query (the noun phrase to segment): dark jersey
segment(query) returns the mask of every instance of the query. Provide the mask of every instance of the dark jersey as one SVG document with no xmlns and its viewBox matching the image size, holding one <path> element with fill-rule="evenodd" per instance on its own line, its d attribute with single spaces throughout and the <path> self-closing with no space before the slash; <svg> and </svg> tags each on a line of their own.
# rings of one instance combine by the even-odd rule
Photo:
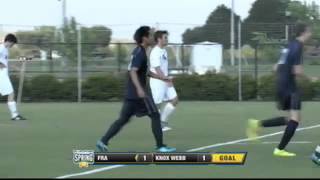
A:
<svg viewBox="0 0 320 180">
<path fill-rule="evenodd" d="M 302 64 L 303 44 L 297 40 L 294 40 L 288 44 L 287 48 L 283 49 L 282 52 L 280 59 L 278 63 L 277 76 L 277 88 L 278 92 L 286 93 L 290 93 L 298 91 L 297 90 L 297 88 L 295 76 L 293 69 L 295 65 L 300 65 Z"/>
<path fill-rule="evenodd" d="M 128 70 L 129 71 L 134 67 L 138 69 L 137 73 L 138 77 L 138 79 L 143 89 L 146 89 L 147 79 L 147 72 L 148 68 L 147 61 L 147 57 L 146 52 L 144 47 L 140 46 L 139 46 L 135 48 L 132 53 L 131 62 L 129 63 Z M 128 78 L 126 88 L 126 93 L 125 98 L 129 100 L 134 100 L 139 99 L 135 85 L 134 85 L 129 73 L 128 74 Z"/>
</svg>

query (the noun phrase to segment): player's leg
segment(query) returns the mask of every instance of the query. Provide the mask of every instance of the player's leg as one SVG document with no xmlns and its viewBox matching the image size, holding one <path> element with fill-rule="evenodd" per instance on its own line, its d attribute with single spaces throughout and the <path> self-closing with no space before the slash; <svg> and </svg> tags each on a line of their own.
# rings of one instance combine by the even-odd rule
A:
<svg viewBox="0 0 320 180">
<path fill-rule="evenodd" d="M 320 145 L 318 145 L 315 150 L 316 151 L 312 154 L 311 158 L 314 163 L 318 165 L 320 165 Z"/>
<path fill-rule="evenodd" d="M 152 98 L 158 109 L 158 113 L 159 111 L 161 115 L 163 111 L 164 111 L 165 107 L 161 110 L 161 106 L 165 99 L 167 86 L 166 87 L 166 83 L 161 81 L 151 79 L 150 82 L 150 87 L 152 95 Z M 169 130 L 167 129 L 166 128 L 167 124 L 165 122 L 161 121 L 162 130 L 165 131 Z"/>
<path fill-rule="evenodd" d="M 10 112 L 12 120 L 25 120 L 27 119 L 23 117 L 18 113 L 17 106 L 17 105 L 15 101 L 15 97 L 13 87 L 9 77 L 7 73 L 8 72 L 1 72 L 0 79 L 1 77 L 0 88 L 0 93 L 5 96 L 8 96 L 7 101 L 8 108 Z M 4 71 L 6 70 L 1 70 Z"/>
<path fill-rule="evenodd" d="M 291 95 L 290 108 L 290 114 L 289 119 L 290 119 L 285 130 L 282 138 L 277 148 L 275 149 L 274 154 L 274 155 L 279 156 L 285 156 L 287 157 L 296 156 L 296 154 L 287 152 L 285 150 L 286 147 L 291 140 L 295 133 L 298 127 L 301 120 L 301 111 L 300 113 L 301 107 L 301 103 L 300 96 L 298 93 L 294 93 Z"/>
<path fill-rule="evenodd" d="M 262 128 L 275 127 L 287 125 L 289 118 L 284 116 L 280 116 L 269 119 L 261 120 L 254 119 L 250 119 L 248 120 L 248 124 L 246 132 L 248 138 L 253 139 L 254 139 L 258 137 L 258 134 L 261 129 Z M 282 111 L 287 114 L 289 113 L 290 105 L 290 96 L 283 95 L 281 92 L 277 95 L 277 106 L 280 111 Z"/>
<path fill-rule="evenodd" d="M 127 101 L 125 101 L 121 110 L 119 119 L 114 122 L 110 127 L 103 137 L 102 137 L 100 141 L 97 142 L 97 148 L 101 151 L 108 151 L 108 150 L 107 146 L 111 138 L 112 138 L 116 135 L 117 135 L 124 125 L 126 125 L 130 120 L 134 113 L 134 107 L 135 109 L 133 102 Z"/>
<path fill-rule="evenodd" d="M 161 124 L 160 114 L 152 98 L 146 98 L 144 101 L 144 105 L 147 110 L 149 116 L 151 120 L 151 126 L 154 137 L 156 142 L 157 150 L 157 151 L 162 152 L 173 152 L 177 150 L 174 148 L 167 147 L 163 142 L 163 134 Z"/>
<path fill-rule="evenodd" d="M 288 118 L 283 116 L 284 117 L 280 116 L 279 117 L 275 117 L 270 119 L 262 120 L 253 119 L 249 119 L 248 122 L 247 134 L 248 138 L 253 139 L 257 137 L 259 132 L 262 129 L 260 128 L 265 128 L 274 127 L 283 126 L 287 125 L 288 121 Z"/>
<path fill-rule="evenodd" d="M 168 120 L 171 115 L 172 115 L 175 110 L 178 103 L 178 98 L 177 93 L 174 87 L 169 87 L 166 89 L 166 93 L 165 96 L 167 100 L 168 100 L 163 109 L 161 112 L 161 122 L 164 124 L 163 131 L 167 131 L 172 129 L 168 126 Z"/>
</svg>

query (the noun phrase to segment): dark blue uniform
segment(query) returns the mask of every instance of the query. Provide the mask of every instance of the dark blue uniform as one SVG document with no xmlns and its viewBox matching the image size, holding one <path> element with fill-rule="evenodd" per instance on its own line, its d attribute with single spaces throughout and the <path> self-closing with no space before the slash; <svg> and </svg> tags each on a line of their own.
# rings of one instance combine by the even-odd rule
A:
<svg viewBox="0 0 320 180">
<path fill-rule="evenodd" d="M 124 103 L 121 111 L 119 119 L 114 122 L 106 133 L 101 140 L 103 143 L 107 145 L 110 139 L 116 135 L 122 128 L 125 125 L 130 121 L 131 117 L 135 115 L 138 117 L 146 116 L 146 115 L 150 117 L 152 121 L 152 131 L 156 140 L 157 147 L 164 147 L 163 140 L 163 132 L 162 134 L 160 115 L 158 109 L 155 104 L 152 98 L 149 97 L 148 94 L 146 98 L 141 98 L 138 96 L 136 88 L 128 72 L 128 77 L 126 86 L 125 97 Z M 138 46 L 133 50 L 132 57 L 131 61 L 129 65 L 128 70 L 129 72 L 133 67 L 137 68 L 138 79 L 143 89 L 147 92 L 147 77 L 148 65 L 146 51 L 142 46 Z"/>
<path fill-rule="evenodd" d="M 134 114 L 139 117 L 158 112 L 158 110 L 153 100 L 150 96 L 146 95 L 148 96 L 142 100 L 139 96 L 138 98 L 137 90 L 129 74 L 128 76 L 127 83 L 126 87 L 125 102 L 132 104 L 133 107 L 128 109 L 134 110 Z M 129 71 L 133 68 L 138 68 L 137 73 L 139 82 L 143 89 L 147 92 L 147 81 L 148 63 L 148 59 L 146 53 L 145 48 L 138 46 L 133 50 L 132 57 L 131 61 L 128 67 L 128 71 Z"/>
<path fill-rule="evenodd" d="M 278 63 L 277 76 L 277 95 L 276 93 L 278 104 L 278 108 L 281 110 L 301 110 L 301 95 L 299 90 L 297 86 L 296 77 L 294 73 L 294 65 L 302 65 L 303 51 L 303 44 L 297 40 L 293 40 L 295 41 L 290 42 L 287 48 L 282 50 L 282 54 L 280 59 Z"/>
<path fill-rule="evenodd" d="M 146 82 L 147 82 L 146 78 L 147 70 L 148 70 L 147 57 L 145 49 L 142 47 L 138 46 L 133 50 L 132 55 L 131 61 L 129 65 L 128 70 L 129 71 L 134 67 L 138 69 L 137 73 L 139 81 L 141 85 L 145 90 L 146 88 Z M 125 98 L 128 100 L 135 100 L 139 99 L 139 98 L 136 91 L 136 87 L 134 85 L 132 80 L 128 74 L 128 78 L 126 88 L 126 93 Z"/>
</svg>

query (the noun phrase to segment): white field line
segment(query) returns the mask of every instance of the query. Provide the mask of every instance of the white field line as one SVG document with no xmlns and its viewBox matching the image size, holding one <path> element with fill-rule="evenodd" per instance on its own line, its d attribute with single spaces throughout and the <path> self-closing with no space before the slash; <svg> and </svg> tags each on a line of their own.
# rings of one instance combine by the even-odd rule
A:
<svg viewBox="0 0 320 180">
<path fill-rule="evenodd" d="M 55 178 L 59 179 L 62 179 L 80 176 L 88 175 L 100 172 L 107 171 L 118 168 L 127 166 L 125 165 L 111 165 L 113 166 L 109 166 L 92 170 L 87 171 L 79 173 L 69 174 L 57 177 Z M 246 138 L 245 139 L 241 139 L 227 142 L 210 145 L 197 148 L 188 150 L 185 152 L 194 152 L 217 147 L 224 146 L 228 145 L 241 143 L 245 142 L 252 141 L 252 139 Z M 283 131 L 279 131 L 281 132 L 277 132 L 257 137 L 256 139 L 261 139 L 274 136 L 279 135 L 283 133 Z M 320 124 L 316 125 L 297 129 L 297 131 L 309 130 L 310 129 L 319 128 L 320 126 Z"/>
</svg>

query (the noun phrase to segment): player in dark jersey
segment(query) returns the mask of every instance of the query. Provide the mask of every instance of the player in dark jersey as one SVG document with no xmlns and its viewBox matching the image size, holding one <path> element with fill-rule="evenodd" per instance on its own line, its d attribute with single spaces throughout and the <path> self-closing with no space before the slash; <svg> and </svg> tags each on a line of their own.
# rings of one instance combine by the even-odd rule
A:
<svg viewBox="0 0 320 180">
<path fill-rule="evenodd" d="M 132 57 L 131 61 L 128 67 L 128 72 L 129 76 L 127 81 L 125 97 L 124 103 L 121 111 L 119 119 L 114 122 L 109 129 L 102 138 L 98 141 L 96 145 L 98 149 L 102 152 L 108 152 L 108 144 L 111 138 L 118 134 L 122 127 L 127 124 L 134 115 L 138 117 L 149 116 L 152 122 L 152 131 L 156 141 L 157 151 L 160 152 L 172 152 L 176 150 L 175 148 L 170 148 L 163 144 L 163 135 L 161 125 L 160 115 L 158 109 L 154 103 L 152 98 L 146 93 L 147 89 L 147 85 L 148 61 L 146 53 L 146 49 L 150 46 L 151 42 L 150 26 L 143 26 L 136 30 L 134 38 L 138 46 L 133 50 Z"/>
<path fill-rule="evenodd" d="M 289 43 L 287 48 L 282 50 L 282 54 L 279 61 L 275 66 L 274 69 L 276 72 L 276 93 L 278 108 L 280 111 L 284 111 L 289 115 L 285 117 L 277 117 L 261 121 L 254 119 L 249 119 L 247 132 L 247 136 L 251 139 L 256 139 L 258 135 L 258 131 L 263 127 L 267 127 L 286 126 L 284 134 L 278 146 L 273 153 L 276 156 L 289 157 L 296 156 L 296 154 L 288 152 L 285 149 L 287 145 L 290 141 L 294 134 L 301 120 L 301 91 L 297 86 L 296 77 L 303 74 L 302 62 L 303 56 L 303 49 L 304 43 L 309 40 L 312 34 L 311 29 L 308 25 L 304 24 L 296 24 L 296 38 Z"/>
</svg>

